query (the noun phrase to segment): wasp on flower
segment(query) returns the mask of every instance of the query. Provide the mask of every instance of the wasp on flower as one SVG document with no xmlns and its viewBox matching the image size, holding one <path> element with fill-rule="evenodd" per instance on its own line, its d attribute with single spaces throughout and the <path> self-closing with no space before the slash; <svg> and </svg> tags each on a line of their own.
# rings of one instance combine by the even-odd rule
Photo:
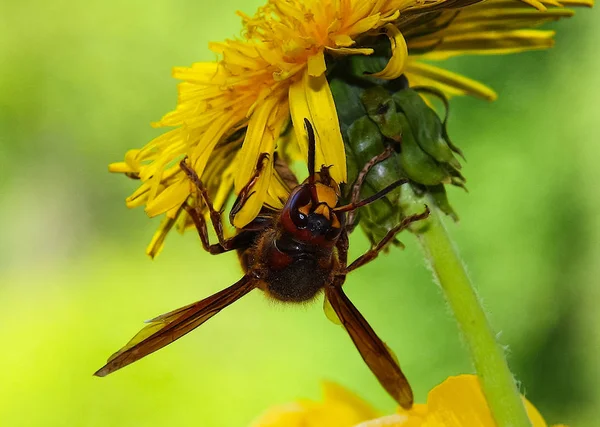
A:
<svg viewBox="0 0 600 427">
<path fill-rule="evenodd" d="M 128 151 L 124 161 L 110 165 L 110 170 L 141 180 L 139 188 L 126 200 L 129 207 L 144 206 L 149 216 L 165 215 L 146 252 L 153 257 L 159 253 L 170 230 L 197 228 L 204 249 L 213 254 L 237 250 L 245 275 L 232 286 L 208 298 L 155 318 L 95 374 L 104 376 L 163 347 L 204 323 L 215 314 L 257 287 L 276 300 L 288 302 L 309 301 L 324 290 L 326 313 L 344 326 L 366 363 L 386 390 L 403 408 L 412 406 L 412 390 L 393 355 L 342 291 L 342 286 L 348 273 L 372 260 L 394 240 L 397 233 L 421 219 L 428 229 L 420 235 L 428 257 L 450 262 L 430 264 L 439 279 L 439 269 L 453 270 L 439 281 L 446 294 L 462 295 L 449 300 L 454 310 L 477 314 L 456 319 L 465 330 L 473 357 L 495 375 L 481 376 L 482 387 L 496 420 L 525 417 L 514 382 L 461 264 L 437 216 L 437 210 L 456 217 L 446 198 L 444 185 L 466 186 L 459 162 L 461 151 L 449 140 L 445 123 L 434 110 L 434 97 L 447 107 L 450 96 L 469 95 L 492 101 L 496 93 L 481 83 L 431 64 L 457 55 L 505 54 L 552 47 L 554 32 L 535 28 L 543 24 L 574 15 L 566 6 L 592 6 L 593 0 L 270 0 L 252 16 L 240 13 L 243 23 L 242 38 L 209 45 L 219 56 L 218 61 L 174 68 L 173 76 L 181 80 L 177 108 L 154 125 L 173 128 L 142 148 Z M 373 244 L 370 250 L 348 265 L 348 233 L 360 223 Z M 406 194 L 426 198 L 432 212 L 417 199 L 420 212 L 409 211 L 398 196 L 401 184 L 406 184 Z M 308 164 L 308 178 L 299 184 L 289 166 L 297 159 Z M 229 217 L 236 233 L 228 238 L 222 218 L 225 205 L 235 198 Z M 211 221 L 219 243 L 209 243 L 207 221 Z M 349 191 L 341 191 L 339 187 L 350 182 Z"/>
<path fill-rule="evenodd" d="M 348 238 L 346 228 L 346 214 L 374 202 L 407 181 L 399 180 L 367 199 L 359 200 L 359 191 L 351 191 L 354 196 L 348 204 L 342 204 L 340 188 L 329 172 L 333 167 L 322 165 L 319 171 L 315 170 L 316 145 L 314 132 L 309 121 L 305 119 L 308 136 L 308 178 L 301 184 L 291 181 L 287 200 L 281 210 L 265 206 L 254 220 L 238 230 L 235 236 L 228 239 L 224 237 L 221 213 L 215 210 L 204 185 L 185 159 L 179 165 L 202 198 L 210 213 L 210 218 L 219 242 L 210 245 L 205 219 L 199 210 L 185 203 L 184 207 L 196 225 L 204 249 L 213 254 L 236 250 L 246 275 L 228 288 L 203 300 L 162 315 L 155 318 L 122 349 L 113 355 L 95 375 L 104 376 L 133 362 L 167 345 L 196 328 L 226 307 L 255 288 L 259 288 L 269 296 L 279 301 L 300 303 L 314 299 L 317 294 L 324 290 L 326 298 L 352 339 L 363 358 L 383 386 L 401 406 L 409 408 L 413 401 L 412 391 L 394 356 L 341 289 L 348 273 L 372 261 L 391 240 L 411 223 L 427 217 L 430 213 L 426 207 L 422 213 L 407 217 L 395 227 L 374 247 L 348 265 Z M 232 210 L 232 216 L 241 210 L 250 198 L 269 157 L 269 153 L 261 153 L 258 163 L 247 185 L 243 187 Z M 366 175 L 372 167 L 390 153 L 382 153 L 366 165 L 361 177 Z M 363 183 L 360 177 L 353 186 L 358 189 Z"/>
<path fill-rule="evenodd" d="M 315 128 L 317 164 L 334 165 L 330 174 L 337 183 L 347 182 L 346 154 L 337 109 L 344 107 L 334 101 L 328 78 L 329 69 L 346 56 L 370 57 L 377 53 L 373 42 L 386 41 L 388 48 L 381 68 L 370 75 L 379 81 L 392 81 L 404 74 L 412 85 L 436 87 L 447 96 L 467 94 L 490 100 L 495 98 L 495 92 L 480 83 L 423 61 L 436 61 L 463 54 L 503 54 L 551 47 L 554 32 L 531 28 L 550 21 L 572 16 L 573 12 L 561 6 L 591 6 L 593 0 L 481 0 L 376 0 L 271 0 L 252 16 L 240 13 L 243 23 L 243 38 L 210 44 L 210 49 L 220 55 L 221 60 L 194 64 L 190 67 L 175 67 L 173 76 L 181 80 L 177 108 L 154 125 L 174 128 L 140 149 L 129 150 L 123 162 L 111 164 L 110 170 L 139 177 L 142 185 L 126 200 L 129 207 L 145 205 L 149 216 L 166 216 L 146 252 L 153 257 L 160 251 L 166 235 L 175 225 L 181 230 L 193 227 L 193 221 L 182 207 L 190 198 L 190 186 L 178 163 L 186 155 L 191 168 L 203 179 L 218 211 L 222 208 L 232 193 L 239 194 L 252 175 L 260 153 L 268 153 L 264 167 L 254 186 L 254 195 L 232 219 L 238 229 L 248 224 L 256 217 L 265 203 L 280 208 L 287 193 L 273 164 L 274 151 L 287 158 L 307 160 L 306 134 L 303 119 L 308 118 Z"/>
</svg>

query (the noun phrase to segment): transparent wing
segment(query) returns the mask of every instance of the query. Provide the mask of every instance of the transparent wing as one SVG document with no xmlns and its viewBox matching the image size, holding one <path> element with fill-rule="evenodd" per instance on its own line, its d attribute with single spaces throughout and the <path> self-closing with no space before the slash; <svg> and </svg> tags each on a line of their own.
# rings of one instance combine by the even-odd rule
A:
<svg viewBox="0 0 600 427">
<path fill-rule="evenodd" d="M 344 293 L 341 286 L 326 286 L 326 296 L 341 322 L 343 326 L 347 331 L 363 359 L 385 389 L 396 401 L 401 407 L 408 409 L 413 405 L 413 393 L 407 380 L 400 368 L 396 357 L 380 338 L 376 334 L 365 319 Z"/>
<path fill-rule="evenodd" d="M 199 326 L 226 307 L 251 291 L 256 286 L 250 276 L 244 276 L 241 280 L 229 287 L 201 301 L 186 306 L 147 321 L 148 325 L 139 332 L 121 349 L 110 357 L 105 365 L 93 375 L 103 377 L 148 355 L 166 346 Z"/>
</svg>

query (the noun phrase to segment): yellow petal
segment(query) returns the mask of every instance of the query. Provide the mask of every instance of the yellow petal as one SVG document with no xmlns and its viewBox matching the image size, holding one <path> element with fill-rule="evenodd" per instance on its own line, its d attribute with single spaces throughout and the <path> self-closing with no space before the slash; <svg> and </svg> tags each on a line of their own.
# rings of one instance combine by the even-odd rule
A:
<svg viewBox="0 0 600 427">
<path fill-rule="evenodd" d="M 386 24 L 385 27 L 387 35 L 390 40 L 392 51 L 392 56 L 388 63 L 382 71 L 370 75 L 370 76 L 386 79 L 396 79 L 402 75 L 408 58 L 408 48 L 404 37 L 398 28 L 392 24 Z"/>
<path fill-rule="evenodd" d="M 146 203 L 148 199 L 148 194 L 150 187 L 150 182 L 144 182 L 139 188 L 135 190 L 133 194 L 126 198 L 126 206 L 129 208 L 137 207 L 142 205 Z"/>
<path fill-rule="evenodd" d="M 268 189 L 267 196 L 265 203 L 274 208 L 279 209 L 283 208 L 283 202 L 286 201 L 289 195 L 289 192 L 286 185 L 282 181 L 278 174 L 275 171 L 271 183 Z"/>
<path fill-rule="evenodd" d="M 311 427 L 307 422 L 306 408 L 300 403 L 289 403 L 271 408 L 266 411 L 250 424 L 250 427 Z"/>
<path fill-rule="evenodd" d="M 346 388 L 336 383 L 329 381 L 323 381 L 322 384 L 323 395 L 325 404 L 336 402 L 341 403 L 352 409 L 355 417 L 364 420 L 377 417 L 379 414 L 370 404 L 353 392 Z"/>
<path fill-rule="evenodd" d="M 546 9 L 546 8 L 543 3 L 537 0 L 520 0 L 522 1 L 527 4 L 528 4 L 537 9 L 541 11 L 545 11 Z"/>
<path fill-rule="evenodd" d="M 376 0 L 370 2 L 373 4 L 372 6 L 369 14 L 373 14 L 376 13 L 381 12 L 381 8 L 388 2 L 385 0 Z"/>
<path fill-rule="evenodd" d="M 340 30 L 342 23 L 340 19 L 333 19 L 332 23 L 331 21 L 327 28 L 327 34 L 335 34 Z"/>
<path fill-rule="evenodd" d="M 471 425 L 485 427 L 495 427 L 495 423 L 481 390 L 477 376 L 471 375 L 462 375 L 447 378 L 443 383 L 430 391 L 427 402 L 428 410 L 427 422 L 433 426 L 461 427 Z"/>
<path fill-rule="evenodd" d="M 428 59 L 443 60 L 454 56 L 466 54 L 481 54 L 485 55 L 494 54 L 506 54 L 532 50 L 546 49 L 551 47 L 555 44 L 553 38 L 555 31 L 527 30 L 515 30 L 513 31 L 493 32 L 489 31 L 481 32 L 472 32 L 470 33 L 444 37 L 443 41 L 436 46 L 435 51 L 424 54 L 421 58 Z"/>
<path fill-rule="evenodd" d="M 165 216 L 161 222 L 160 226 L 159 226 L 146 250 L 146 254 L 152 258 L 154 258 L 161 252 L 164 245 L 165 238 L 176 222 L 178 217 L 172 218 Z"/>
<path fill-rule="evenodd" d="M 370 55 L 375 51 L 371 48 L 346 48 L 342 47 L 338 48 L 334 48 L 326 47 L 325 49 L 330 53 L 344 56 L 347 55 Z"/>
<path fill-rule="evenodd" d="M 242 228 L 253 220 L 258 214 L 264 203 L 273 174 L 272 155 L 265 163 L 264 167 L 257 181 L 253 187 L 251 192 L 253 193 L 235 216 L 232 224 L 237 228 Z"/>
<path fill-rule="evenodd" d="M 345 34 L 339 34 L 341 35 L 336 35 L 332 37 L 336 46 L 341 47 L 347 47 L 351 46 L 355 44 L 355 41 L 349 36 Z"/>
<path fill-rule="evenodd" d="M 382 16 L 380 19 L 380 21 L 381 23 L 392 22 L 396 20 L 400 16 L 400 12 L 399 10 L 395 10 L 395 11 L 392 12 L 392 11 L 389 12 L 390 14 L 386 16 Z"/>
<path fill-rule="evenodd" d="M 461 375 L 448 378 L 429 392 L 426 406 L 422 405 L 407 411 L 400 409 L 400 414 L 409 418 L 397 426 L 458 427 L 470 426 L 489 427 L 497 427 L 495 423 L 481 389 L 478 377 L 474 375 Z M 523 397 L 523 401 L 533 427 L 548 427 L 539 413 L 531 403 Z"/>
<path fill-rule="evenodd" d="M 164 190 L 155 198 L 147 203 L 145 210 L 148 216 L 153 217 L 163 213 L 177 206 L 182 204 L 185 199 L 190 195 L 190 183 L 186 176 L 186 178 L 179 181 L 169 186 Z"/>
<path fill-rule="evenodd" d="M 214 196 L 213 205 L 216 210 L 221 210 L 223 207 L 233 189 L 233 185 L 234 181 L 235 171 L 239 169 L 238 163 L 234 160 L 223 172 L 220 177 L 221 178 L 216 195 Z"/>
<path fill-rule="evenodd" d="M 173 67 L 172 72 L 172 76 L 176 79 L 192 82 L 205 83 L 210 81 L 213 76 L 217 73 L 219 64 L 215 62 L 204 62 L 200 63 L 195 63 L 190 67 Z"/>
<path fill-rule="evenodd" d="M 348 427 L 377 416 L 377 412 L 367 403 L 353 393 L 336 384 L 324 381 L 323 386 L 324 402 L 318 402 L 307 400 L 303 400 L 293 403 L 276 406 L 268 410 L 251 423 L 250 427 Z"/>
<path fill-rule="evenodd" d="M 321 165 L 332 165 L 330 172 L 334 180 L 339 183 L 347 181 L 346 170 L 346 160 L 344 146 L 339 125 L 339 121 L 332 94 L 325 76 L 311 77 L 306 71 L 302 79 L 291 86 L 289 92 L 290 111 L 297 139 L 305 157 L 307 156 L 307 136 L 304 124 L 305 117 L 309 120 L 315 129 L 316 145 L 316 166 L 318 170 Z"/>
<path fill-rule="evenodd" d="M 326 69 L 326 65 L 323 53 L 322 51 L 317 54 L 310 56 L 308 59 L 308 72 L 310 76 L 320 76 L 324 73 Z"/>
<path fill-rule="evenodd" d="M 497 99 L 496 93 L 491 89 L 479 82 L 441 68 L 415 61 L 410 61 L 406 67 L 406 72 L 414 74 L 442 84 L 454 89 L 459 93 L 475 96 L 490 101 Z"/>
<path fill-rule="evenodd" d="M 294 131 L 296 139 L 304 160 L 306 160 L 308 155 L 307 146 L 307 135 L 304 129 L 304 118 L 310 118 L 310 111 L 306 99 L 304 83 L 304 79 L 301 79 L 291 84 L 288 97 L 289 101 L 290 114 L 292 119 Z M 317 164 L 323 161 L 323 157 L 320 145 L 318 143 L 316 149 L 316 160 Z"/>
<path fill-rule="evenodd" d="M 109 164 L 109 172 L 116 173 L 122 173 L 135 172 L 135 170 L 129 165 L 125 162 L 117 162 Z"/>
<path fill-rule="evenodd" d="M 594 0 L 561 0 L 560 3 L 561 4 L 565 6 L 575 6 L 586 7 L 590 7 L 590 8 L 594 6 Z"/>
<path fill-rule="evenodd" d="M 354 35 L 359 35 L 364 33 L 372 29 L 376 26 L 380 19 L 380 14 L 378 13 L 373 15 L 368 16 L 360 20 L 352 26 L 346 31 L 351 37 Z"/>
<path fill-rule="evenodd" d="M 405 415 L 399 414 L 394 414 L 363 422 L 353 427 L 421 427 L 422 425 L 419 420 L 412 419 Z"/>
<path fill-rule="evenodd" d="M 266 198 L 273 174 L 273 154 L 276 141 L 279 137 L 283 125 L 289 114 L 288 106 L 285 102 L 285 98 L 280 94 L 274 94 L 257 107 L 249 122 L 245 139 L 240 152 L 236 160 L 241 167 L 235 177 L 235 191 L 237 195 L 250 180 L 255 170 L 261 153 L 268 153 L 269 157 L 265 165 L 251 191 L 254 193 L 243 206 L 234 219 L 234 227 L 241 228 L 246 225 L 254 219 L 261 209 Z"/>
<path fill-rule="evenodd" d="M 148 178 L 148 182 L 150 183 L 150 187 L 148 195 L 148 202 L 151 202 L 157 195 L 160 188 L 165 166 L 173 160 L 168 155 L 164 155 L 155 160 L 152 164 L 153 172 L 151 178 Z M 146 179 L 142 173 L 141 178 Z M 145 168 L 147 173 L 149 168 Z"/>
<path fill-rule="evenodd" d="M 262 103 L 257 105 L 249 121 L 246 134 L 239 156 L 239 169 L 235 178 L 235 191 L 237 195 L 249 181 L 256 168 L 260 153 L 269 153 L 271 156 L 274 148 L 274 141 L 267 129 L 267 122 L 276 109 L 279 99 L 277 96 L 268 96 Z"/>
<path fill-rule="evenodd" d="M 125 157 L 125 163 L 127 163 L 131 168 L 135 170 L 139 169 L 140 165 L 140 161 L 139 157 L 141 150 L 137 149 L 131 149 L 126 152 Z"/>
<path fill-rule="evenodd" d="M 432 42 L 439 43 L 443 37 L 442 43 L 448 37 L 475 33 L 492 32 L 502 30 L 497 34 L 504 34 L 508 35 L 510 31 L 537 26 L 549 22 L 573 16 L 574 10 L 563 8 L 548 9 L 542 13 L 535 9 L 518 7 L 492 7 L 492 2 L 488 9 L 475 9 L 463 12 L 454 20 L 450 26 L 440 32 L 411 39 L 409 49 L 427 48 Z"/>
<path fill-rule="evenodd" d="M 537 409 L 529 400 L 522 396 L 522 399 L 525 405 L 525 409 L 532 424 L 532 427 L 548 427 L 545 421 Z M 558 427 L 557 425 L 553 427 Z M 567 426 L 562 426 L 565 427 Z"/>
<path fill-rule="evenodd" d="M 233 111 L 228 115 L 224 115 L 214 120 L 210 126 L 205 130 L 194 148 L 189 155 L 193 168 L 200 177 L 203 173 L 207 163 L 217 143 L 222 139 L 223 135 L 233 127 L 240 119 L 239 109 L 237 112 Z"/>
</svg>

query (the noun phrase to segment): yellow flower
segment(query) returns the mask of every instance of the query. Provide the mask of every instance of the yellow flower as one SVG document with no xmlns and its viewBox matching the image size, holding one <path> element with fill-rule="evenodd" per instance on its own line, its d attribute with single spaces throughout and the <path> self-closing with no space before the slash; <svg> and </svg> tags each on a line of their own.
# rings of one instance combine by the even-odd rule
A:
<svg viewBox="0 0 600 427">
<path fill-rule="evenodd" d="M 192 224 L 182 207 L 183 202 L 196 203 L 191 186 L 177 163 L 185 156 L 208 187 L 217 209 L 221 209 L 232 192 L 237 194 L 248 182 L 255 169 L 260 152 L 271 154 L 252 190 L 254 194 L 234 218 L 234 225 L 241 228 L 253 219 L 264 204 L 278 209 L 288 193 L 273 167 L 274 151 L 286 158 L 307 157 L 303 119 L 308 118 L 315 128 L 317 140 L 317 164 L 332 164 L 331 175 L 338 182 L 346 182 L 346 158 L 336 109 L 326 74 L 329 65 L 341 55 L 370 55 L 374 49 L 365 42 L 369 36 L 385 33 L 389 37 L 392 53 L 386 66 L 373 76 L 383 79 L 396 79 L 404 73 L 412 85 L 435 86 L 449 96 L 467 94 L 490 100 L 496 97 L 494 91 L 479 83 L 420 60 L 441 60 L 458 54 L 502 54 L 552 47 L 554 32 L 530 28 L 574 14 L 561 6 L 591 6 L 593 0 L 447 0 L 271 0 L 251 17 L 240 13 L 243 23 L 243 38 L 210 44 L 210 49 L 221 57 L 215 62 L 194 64 L 190 67 L 175 67 L 173 76 L 181 80 L 177 108 L 153 125 L 174 128 L 140 149 L 129 150 L 124 161 L 110 165 L 110 171 L 123 173 L 141 180 L 141 186 L 126 200 L 129 207 L 144 205 L 149 216 L 167 215 L 147 251 L 152 257 L 160 250 L 166 234 L 176 223 L 181 231 Z"/>
<path fill-rule="evenodd" d="M 323 403 L 304 401 L 272 408 L 252 423 L 250 427 L 293 427 L 297 426 L 362 427 L 496 427 L 480 387 L 478 379 L 475 375 L 461 375 L 449 378 L 429 392 L 426 404 L 416 404 L 409 410 L 400 409 L 397 414 L 375 418 L 374 411 L 363 401 L 341 387 L 333 384 L 325 384 L 324 391 L 325 398 Z M 547 427 L 546 423 L 538 411 L 524 396 L 523 401 L 533 427 Z"/>
<path fill-rule="evenodd" d="M 344 388 L 332 382 L 322 382 L 323 402 L 317 402 L 306 399 L 291 403 L 281 405 L 271 408 L 257 418 L 249 427 L 344 427 L 353 426 L 363 421 L 372 419 L 380 415 L 377 411 L 355 394 Z"/>
</svg>

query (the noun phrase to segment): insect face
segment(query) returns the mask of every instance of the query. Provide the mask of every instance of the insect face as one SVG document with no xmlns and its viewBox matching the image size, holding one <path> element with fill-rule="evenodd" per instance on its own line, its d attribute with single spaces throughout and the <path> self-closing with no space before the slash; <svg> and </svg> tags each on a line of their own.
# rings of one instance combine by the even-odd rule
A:
<svg viewBox="0 0 600 427">
<path fill-rule="evenodd" d="M 295 239 L 304 243 L 316 245 L 333 246 L 342 231 L 345 221 L 345 214 L 334 211 L 339 199 L 339 188 L 317 181 L 309 178 L 292 192 L 282 212 L 281 219 L 285 231 L 293 235 Z"/>
</svg>

